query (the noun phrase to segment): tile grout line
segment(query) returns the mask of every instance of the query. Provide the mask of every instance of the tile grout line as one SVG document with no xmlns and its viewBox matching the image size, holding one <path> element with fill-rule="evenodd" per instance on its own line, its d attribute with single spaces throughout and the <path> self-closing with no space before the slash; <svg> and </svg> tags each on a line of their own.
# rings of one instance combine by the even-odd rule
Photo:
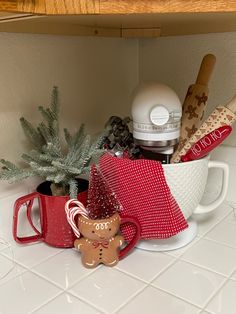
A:
<svg viewBox="0 0 236 314">
<path fill-rule="evenodd" d="M 162 270 L 156 275 L 155 275 L 151 281 L 150 280 L 149 284 L 152 284 L 154 280 L 155 280 L 166 271 L 176 263 L 178 262 L 179 258 L 175 258 L 169 265 Z"/>
<path fill-rule="evenodd" d="M 205 270 L 217 275 L 221 276 L 225 278 L 229 278 L 232 274 L 230 275 L 226 275 L 211 269 L 205 266 L 200 265 L 190 261 L 186 260 L 183 258 L 182 258 L 178 261 L 181 261 L 191 265 L 194 266 L 201 268 L 203 270 Z M 235 268 L 233 272 L 234 272 L 236 268 Z"/>
<path fill-rule="evenodd" d="M 156 289 L 166 293 L 178 299 L 194 306 L 202 310 L 203 310 L 203 306 L 201 306 L 188 300 L 183 297 L 180 297 L 180 296 L 173 293 L 168 290 L 166 290 L 163 288 L 155 286 L 153 283 L 150 283 L 150 286 Z"/>
<path fill-rule="evenodd" d="M 182 259 L 182 256 L 192 247 L 199 242 L 202 238 L 203 237 L 199 237 L 196 242 L 191 244 L 189 243 L 190 244 L 189 248 L 186 249 L 183 253 L 178 256 L 174 256 L 169 254 L 168 256 L 174 257 L 174 259 L 172 263 L 171 263 L 159 273 L 149 282 L 149 284 L 153 284 L 154 279 L 155 280 L 173 265 L 179 261 L 183 261 L 196 266 L 199 267 L 198 265 L 188 262 Z M 201 267 L 199 268 L 203 268 L 203 269 L 205 268 Z M 194 241 L 193 239 L 192 243 Z"/>
<path fill-rule="evenodd" d="M 231 275 L 225 275 L 216 271 L 195 263 L 184 259 L 183 256 L 187 251 L 187 250 L 177 258 L 180 260 L 196 266 L 212 272 L 227 278 L 231 278 L 229 277 L 232 276 L 236 270 L 236 265 L 234 269 L 230 274 Z M 207 238 L 204 236 L 203 235 L 197 242 L 192 245 L 194 245 L 200 241 L 201 240 L 205 240 L 210 242 L 215 243 L 223 247 L 225 246 L 234 250 L 236 250 L 236 247 L 230 246 L 226 244 L 213 239 Z"/>
<path fill-rule="evenodd" d="M 87 304 L 91 306 L 97 310 L 98 310 L 105 314 L 110 314 L 108 313 L 103 309 L 99 307 L 97 307 L 92 303 L 91 303 L 85 298 L 84 298 L 81 296 L 76 295 L 73 291 L 69 291 L 66 293 L 68 293 L 74 297 L 75 297 L 81 301 L 82 301 Z"/>
<path fill-rule="evenodd" d="M 148 284 L 149 282 L 150 281 L 146 281 L 145 279 L 140 278 L 137 276 L 128 272 L 129 271 L 122 270 L 118 268 L 113 268 L 115 269 L 121 273 L 122 273 L 129 276 L 130 277 L 137 280 L 143 282 L 141 283 Z"/>
<path fill-rule="evenodd" d="M 215 242 L 222 245 L 222 244 L 225 245 L 225 244 L 215 240 L 215 241 L 211 239 L 205 238 L 206 235 L 220 223 L 224 220 L 230 215 L 232 214 L 232 212 L 228 212 L 221 217 L 204 233 L 203 234 L 199 234 L 197 233 L 196 237 L 189 243 L 186 245 L 191 245 L 185 251 L 178 256 L 173 255 L 169 253 L 170 254 L 163 252 L 163 253 L 169 256 L 176 257 L 178 259 L 183 255 L 194 245 L 202 239 L 206 239 L 210 241 Z M 195 241 L 196 238 L 198 238 L 196 242 L 191 244 L 191 242 Z M 236 247 L 232 247 L 230 246 L 228 247 L 235 248 L 236 248 Z M 228 204 L 225 205 L 229 206 Z"/>
<path fill-rule="evenodd" d="M 101 268 L 102 265 L 97 266 L 94 270 L 93 270 L 86 276 L 85 276 L 77 281 L 71 285 L 68 289 L 72 289 L 75 285 L 84 280 L 84 279 L 89 277 Z"/>
<path fill-rule="evenodd" d="M 182 261 L 183 261 L 182 256 L 190 249 L 201 240 L 205 237 L 197 235 L 191 242 L 186 245 L 190 245 L 189 246 L 184 252 L 177 256 L 176 256 L 169 254 L 166 255 L 170 256 L 175 257 L 175 261 L 174 260 L 172 264 L 174 264 L 174 262 Z M 151 284 L 158 276 L 158 275 L 150 282 Z M 159 274 L 159 276 L 162 272 L 163 274 L 163 272 L 162 270 Z M 195 239 L 197 240 L 195 241 L 197 242 L 193 243 Z M 164 269 L 165 272 L 166 269 L 168 268 Z M 168 265 L 171 266 L 173 265 Z M 199 239 L 196 239 L 197 238 Z"/>
<path fill-rule="evenodd" d="M 75 295 L 74 295 L 65 289 L 63 289 L 60 293 L 52 298 L 35 309 L 30 313 L 30 314 L 34 313 L 44 307 L 51 302 L 65 293 L 78 300 L 84 304 L 88 306 L 91 306 L 94 310 L 102 312 L 100 313 L 103 314 L 107 314 L 99 308 L 94 306 L 94 304 L 90 303 L 85 300 L 82 299 Z"/>
<path fill-rule="evenodd" d="M 236 250 L 236 246 L 232 246 L 224 242 L 222 242 L 215 240 L 211 238 L 208 238 L 207 236 L 205 237 L 204 238 L 204 239 L 210 241 L 214 243 L 216 243 L 222 246 L 223 246 Z"/>
<path fill-rule="evenodd" d="M 198 236 L 200 239 L 204 239 L 210 241 L 211 241 L 220 245 L 221 245 L 234 249 L 236 249 L 236 246 L 232 246 L 224 242 L 221 242 L 217 240 L 211 239 L 213 238 L 208 238 L 207 235 L 209 233 L 218 225 L 222 222 L 229 216 L 232 214 L 232 211 L 226 214 L 222 217 L 220 218 L 223 218 L 219 220 L 212 226 L 202 235 L 198 235 Z M 185 253 L 184 251 L 184 253 L 179 256 L 181 256 Z"/>
<path fill-rule="evenodd" d="M 53 298 L 44 303 L 36 309 L 38 310 L 42 307 L 51 302 L 51 301 L 64 293 L 66 293 L 74 297 L 87 305 L 88 305 L 97 310 L 105 314 L 105 312 L 101 309 L 97 307 L 92 303 L 90 303 L 85 299 L 81 298 L 69 291 L 71 288 L 79 282 L 91 275 L 97 270 L 98 269 L 96 269 L 86 276 L 86 275 L 81 278 L 81 280 L 80 279 L 70 287 L 66 288 L 61 287 L 60 285 L 52 281 L 46 277 L 34 271 L 29 269 L 28 271 L 39 277 L 47 282 L 48 282 L 61 290 L 61 292 Z"/>
<path fill-rule="evenodd" d="M 58 297 L 63 294 L 63 291 L 62 291 L 58 294 L 57 294 L 45 302 L 43 303 L 42 304 L 31 311 L 30 314 L 34 313 L 46 305 L 54 300 Z"/>
<path fill-rule="evenodd" d="M 65 291 L 65 289 L 61 286 L 55 282 L 53 282 L 53 281 L 49 279 L 45 276 L 39 273 L 38 273 L 35 271 L 31 269 L 28 269 L 29 272 L 37 276 L 53 285 L 61 290 Z"/>
<path fill-rule="evenodd" d="M 204 313 L 209 314 L 216 314 L 211 312 L 204 310 L 206 309 L 202 309 L 201 312 L 197 313 L 200 314 L 206 314 Z"/>
<path fill-rule="evenodd" d="M 176 262 L 177 258 L 173 256 L 167 255 L 172 258 L 174 259 L 166 266 L 157 274 L 151 279 L 150 280 L 146 280 L 139 277 L 131 273 L 130 273 L 127 271 L 117 268 L 114 268 L 120 272 L 125 274 L 133 278 L 134 279 L 136 279 L 142 282 L 142 283 L 149 284 L 160 274 L 170 267 L 170 266 Z"/>
<path fill-rule="evenodd" d="M 128 301 L 123 304 L 115 310 L 115 312 L 119 311 L 132 300 L 143 291 L 149 287 L 152 287 L 158 290 L 164 291 L 166 293 L 172 295 L 172 294 L 167 291 L 163 290 L 162 289 L 152 285 L 153 281 L 175 263 L 179 261 L 183 260 L 188 263 L 204 269 L 206 268 L 200 266 L 182 259 L 182 257 L 189 248 L 179 256 L 168 255 L 174 258 L 174 260 L 158 274 L 149 282 L 147 282 L 127 272 L 117 269 L 116 270 L 138 280 L 146 284 L 143 288 L 128 299 Z M 75 295 L 72 294 L 65 289 L 63 289 L 50 280 L 42 276 L 25 265 L 18 262 L 16 264 L 22 267 L 28 271 L 34 274 L 52 284 L 62 290 L 58 295 L 49 300 L 45 304 L 32 311 L 34 312 L 38 309 L 50 302 L 65 292 L 69 294 L 88 305 L 94 307 L 94 305 L 89 303 Z M 210 228 L 207 232 L 202 235 L 198 235 L 199 238 L 197 242 L 202 239 L 206 239 L 209 241 L 215 242 L 222 245 L 227 246 L 226 244 L 206 238 L 204 236 L 208 233 L 220 223 L 225 220 L 227 216 L 232 215 L 229 213 L 225 215 Z M 213 292 L 213 296 L 209 296 L 210 300 L 206 302 L 205 308 L 211 300 L 229 280 L 236 280 L 229 277 L 222 283 L 221 288 L 214 293 Z M 69 289 L 73 287 L 81 281 L 93 274 L 98 268 L 86 276 L 84 276 L 74 283 Z M 33 267 L 37 266 L 51 258 L 61 253 L 60 251 L 54 255 L 46 258 L 46 259 L 35 265 Z M 173 294 L 174 297 L 192 305 L 196 306 L 196 305 L 177 296 Z M 8 259 L 12 260 L 7 255 L 1 254 L 3 256 Z M 23 274 L 20 274 L 14 277 L 15 278 Z M 235 247 L 228 246 L 230 247 L 235 249 Z M 101 310 L 97 308 L 95 309 L 101 311 Z M 229 275 L 232 276 L 233 272 Z M 209 271 L 216 272 L 211 270 Z M 218 274 L 220 273 L 215 272 Z"/>
<path fill-rule="evenodd" d="M 193 306 L 199 308 L 197 309 L 203 310 L 205 305 L 203 306 L 201 306 L 188 300 L 183 297 L 177 295 L 169 291 L 164 289 L 164 288 L 159 287 L 155 286 L 152 282 L 152 284 L 150 284 L 150 286 L 165 293 L 166 293 L 171 296 L 176 298 L 189 304 Z"/>
<path fill-rule="evenodd" d="M 201 238 L 205 238 L 207 235 L 209 233 L 217 226 L 221 223 L 225 221 L 227 217 L 231 215 L 232 213 L 232 211 L 230 211 L 230 212 L 226 214 L 222 217 L 221 218 L 223 219 L 218 220 L 215 224 L 208 229 L 205 233 L 200 236 Z M 218 241 L 216 240 L 215 240 L 216 242 Z M 219 243 L 221 243 L 220 241 Z M 235 220 L 236 222 L 236 219 Z"/>
<path fill-rule="evenodd" d="M 89 274 L 85 275 L 87 274 L 82 275 L 82 277 L 72 284 L 70 287 L 66 288 L 63 287 L 59 284 L 48 278 L 42 274 L 37 272 L 37 271 L 32 268 L 30 269 L 26 269 L 30 272 L 36 275 L 42 279 L 43 279 L 59 288 L 64 291 L 68 291 L 67 290 L 72 288 L 75 285 L 89 276 L 94 273 L 97 269 L 92 270 Z M 37 266 L 39 266 L 38 264 Z"/>
<path fill-rule="evenodd" d="M 171 253 L 163 252 L 164 254 L 169 256 L 174 257 L 177 259 L 181 259 L 179 258 L 184 254 L 193 246 L 201 240 L 201 237 L 197 235 L 192 241 L 185 246 L 184 246 L 181 248 L 179 249 L 184 249 L 182 248 L 186 247 L 184 251 L 185 252 L 183 252 L 178 255 L 177 256 L 173 254 L 173 256 Z M 177 248 L 176 252 L 178 250 Z M 196 241 L 195 243 L 193 242 Z"/>
<path fill-rule="evenodd" d="M 133 299 L 140 294 L 146 289 L 150 287 L 168 294 L 186 303 L 198 308 L 198 309 L 202 311 L 200 313 L 205 310 L 205 308 L 214 297 L 225 285 L 229 280 L 233 280 L 230 278 L 225 278 L 225 280 L 222 284 L 219 289 L 216 290 L 209 298 L 206 302 L 206 304 L 202 307 L 191 302 L 174 294 L 159 287 L 154 286 L 152 283 L 146 283 L 144 284 L 146 285 L 133 295 L 125 302 L 112 312 L 112 314 L 118 313 L 121 309 L 130 303 Z M 90 306 L 96 310 L 100 311 L 105 314 L 109 313 L 105 311 L 100 308 L 96 307 L 93 303 L 89 303 L 86 299 L 81 298 L 77 295 L 70 292 L 65 289 L 63 289 L 63 291 L 42 305 L 36 308 L 32 313 L 49 303 L 54 299 L 61 295 L 61 294 L 65 293 L 69 294 L 77 299 Z"/>
<path fill-rule="evenodd" d="M 232 276 L 236 270 L 236 266 L 230 274 L 231 275 L 226 275 L 222 273 L 218 272 L 215 270 L 213 270 L 205 266 L 203 266 L 199 264 L 195 263 L 185 259 L 183 256 L 187 251 L 187 250 L 177 258 L 180 260 L 188 263 L 199 267 L 217 274 L 227 278 L 231 278 L 229 277 Z M 227 247 L 232 249 L 236 251 L 236 247 L 233 247 L 225 244 L 218 241 L 203 237 L 195 243 L 194 244 L 194 245 L 198 243 L 201 240 L 205 240 L 210 242 L 215 243 L 223 247 Z"/>
<path fill-rule="evenodd" d="M 123 308 L 127 305 L 140 294 L 149 287 L 149 284 L 147 284 L 139 290 L 131 296 L 129 296 L 131 297 L 127 299 L 129 300 L 127 300 L 116 309 L 110 314 L 115 314 L 117 313 Z M 107 314 L 109 314 L 108 312 Z"/>
<path fill-rule="evenodd" d="M 223 221 L 230 215 L 232 214 L 232 211 L 229 211 L 229 212 L 223 215 L 216 221 L 217 222 L 213 224 L 206 232 L 201 235 L 202 234 L 198 234 L 198 236 L 202 238 L 203 237 L 204 237 L 213 229 L 219 224 Z M 228 204 L 225 205 L 229 206 Z"/>
<path fill-rule="evenodd" d="M 194 266 L 198 267 L 204 270 L 206 270 L 221 276 L 225 279 L 217 290 L 210 295 L 203 307 L 200 309 L 204 310 L 207 305 L 214 297 L 224 286 L 229 280 L 233 280 L 231 277 L 234 273 L 236 269 L 236 268 L 227 276 L 200 265 L 196 264 L 195 264 L 184 259 L 183 260 L 183 256 L 189 248 L 179 256 L 175 258 L 177 259 L 155 277 L 150 283 L 151 286 L 162 291 L 163 291 L 192 305 L 199 307 L 199 305 L 197 305 L 186 300 L 185 299 L 175 295 L 168 291 L 159 287 L 156 287 L 153 283 L 159 276 L 175 263 L 179 262 L 177 261 L 182 261 Z M 205 239 L 204 235 L 203 237 L 199 237 L 198 241 L 191 246 L 190 247 L 190 248 L 202 239 Z M 215 242 L 222 245 L 223 244 L 216 241 L 212 241 L 213 242 Z M 225 217 L 229 215 L 227 215 L 222 219 L 223 221 Z M 211 241 L 209 238 L 207 240 Z M 218 224 L 217 222 L 216 226 Z M 233 249 L 235 249 L 234 246 Z"/>
<path fill-rule="evenodd" d="M 85 304 L 90 306 L 94 309 L 101 312 L 103 314 L 108 314 L 103 310 L 102 310 L 96 306 L 92 303 L 90 303 L 86 300 L 83 299 L 76 295 L 75 295 L 72 293 L 66 290 L 65 289 L 65 293 L 66 293 L 75 298 L 81 302 L 83 302 Z"/>
<path fill-rule="evenodd" d="M 203 307 L 202 307 L 191 302 L 190 301 L 183 298 L 174 294 L 169 291 L 163 289 L 159 287 L 157 287 L 152 283 L 151 282 L 150 287 L 151 287 L 155 289 L 165 293 L 175 298 L 185 302 L 186 303 L 198 308 L 199 310 L 203 310 Z"/>
<path fill-rule="evenodd" d="M 80 279 L 70 287 L 66 288 L 61 287 L 60 285 L 52 281 L 46 277 L 40 274 L 39 274 L 35 271 L 29 269 L 28 271 L 39 277 L 47 282 L 48 282 L 61 290 L 61 292 L 53 298 L 44 303 L 35 310 L 39 310 L 42 307 L 51 302 L 51 301 L 64 293 L 66 293 L 74 297 L 85 304 L 90 306 L 96 310 L 98 310 L 103 313 L 105 314 L 105 312 L 101 309 L 95 306 L 93 303 L 89 303 L 86 299 L 81 298 L 69 291 L 69 289 L 70 289 L 79 282 L 91 275 L 98 269 L 94 269 L 94 271 L 93 271 L 86 276 L 86 275 L 81 278 L 81 280 Z"/>
<path fill-rule="evenodd" d="M 2 286 L 9 282 L 10 281 L 15 279 L 21 276 L 26 272 L 29 270 L 27 269 L 21 265 L 15 262 L 14 266 L 9 274 L 10 276 L 10 273 L 14 270 L 16 266 L 18 266 L 22 267 L 24 271 L 21 273 L 17 274 L 11 278 L 6 279 L 7 277 L 6 278 L 2 278 L 5 279 L 4 281 L 4 282 L 1 283 L 1 279 L 0 282 L 0 286 Z"/>
<path fill-rule="evenodd" d="M 167 268 L 157 275 L 149 284 L 151 286 L 157 289 L 165 292 L 177 298 L 190 304 L 194 306 L 202 309 L 202 311 L 204 307 L 198 307 L 200 306 L 194 303 L 191 303 L 191 301 L 187 300 L 176 295 L 160 287 L 158 287 L 154 285 L 154 281 L 163 273 L 169 268 L 168 266 Z M 205 268 L 192 263 L 181 259 L 181 256 L 180 256 L 170 265 L 169 266 L 171 267 L 173 264 L 179 262 L 177 261 L 181 261 L 186 262 L 186 263 L 202 269 L 214 273 L 223 277 L 224 279 L 222 283 L 222 284 L 219 289 L 215 289 L 217 290 L 213 293 L 213 296 L 223 287 L 224 283 L 230 279 L 231 278 L 226 276 Z M 211 298 L 212 296 L 208 297 Z M 208 301 L 209 300 L 205 301 L 208 302 Z"/>
<path fill-rule="evenodd" d="M 9 282 L 16 279 L 21 276 L 26 275 L 28 272 L 28 274 L 32 274 L 36 276 L 42 280 L 47 281 L 45 282 L 49 283 L 55 287 L 59 289 L 63 292 L 65 290 L 63 289 L 59 286 L 45 277 L 43 277 L 38 274 L 34 272 L 30 269 L 25 267 L 24 265 L 24 268 L 21 264 L 17 263 L 15 263 L 26 270 L 24 272 L 19 274 L 8 280 L 2 284 L 0 286 L 3 286 Z"/>
<path fill-rule="evenodd" d="M 221 276 L 225 278 L 229 278 L 233 275 L 236 270 L 236 265 L 235 267 L 231 273 L 229 274 L 231 275 L 226 275 L 222 273 L 218 272 L 215 270 L 213 270 L 205 266 L 203 266 L 199 264 L 197 264 L 193 262 L 186 260 L 183 258 L 181 258 L 180 261 L 186 262 L 186 263 L 200 268 L 204 270 L 206 270 L 210 272 Z"/>
<path fill-rule="evenodd" d="M 213 292 L 205 302 L 203 306 L 204 309 L 209 303 L 217 294 L 225 285 L 229 279 L 230 278 L 225 278 L 225 279 L 219 286 L 216 290 L 217 291 Z"/>
<path fill-rule="evenodd" d="M 215 290 L 217 291 L 211 295 L 206 302 L 204 306 L 204 310 L 205 308 L 207 312 L 208 310 L 206 308 L 212 300 L 217 294 L 218 293 L 224 288 L 227 283 L 228 281 L 229 283 L 230 278 L 227 278 L 222 284 L 219 288 L 220 289 Z"/>
<path fill-rule="evenodd" d="M 54 257 L 59 254 L 63 252 L 62 248 L 60 251 L 52 255 L 50 255 L 46 257 L 38 263 L 33 265 L 34 266 L 28 266 L 19 261 L 17 261 L 17 262 L 19 265 L 24 267 L 30 270 L 32 268 L 38 266 L 42 263 L 43 263 L 53 257 Z M 1 250 L 0 253 L 2 255 L 8 259 L 11 260 L 13 260 L 10 256 L 7 255 L 2 252 L 4 250 Z M 14 247 L 12 248 L 13 250 L 13 255 L 14 253 Z M 14 254 L 14 259 L 16 261 L 15 256 Z"/>
<path fill-rule="evenodd" d="M 121 305 L 124 306 L 128 303 L 128 302 L 134 298 L 136 294 L 138 294 L 148 286 L 148 282 L 145 281 L 141 279 L 136 277 L 133 275 L 129 273 L 127 273 L 123 271 L 116 268 L 113 268 L 118 272 L 127 275 L 127 276 L 140 282 L 145 285 L 143 286 L 145 287 L 139 288 L 141 289 L 137 291 L 139 292 L 134 293 L 134 295 L 130 296 L 130 298 Z M 81 297 L 81 300 L 88 303 L 88 304 L 93 306 L 94 307 L 96 306 L 92 303 L 90 303 L 85 299 Z M 75 296 L 79 299 L 80 299 L 77 295 L 72 292 L 74 291 L 71 291 L 67 293 L 69 293 L 74 296 Z M 74 284 L 69 288 L 69 290 L 73 289 L 73 288 L 78 282 Z M 98 269 L 95 269 L 95 271 L 91 273 L 87 276 L 85 277 L 87 278 Z M 102 310 L 104 313 L 104 310 L 97 308 L 98 310 Z M 116 311 L 120 309 L 120 308 L 113 310 Z M 100 265 L 100 268 L 105 266 Z M 105 312 L 107 314 L 111 314 L 106 312 Z"/>
<path fill-rule="evenodd" d="M 202 239 L 206 239 L 205 236 L 208 233 L 220 223 L 225 220 L 228 216 L 232 214 L 232 212 L 229 212 L 224 215 L 212 226 L 203 234 L 198 234 L 199 239 L 185 251 L 180 255 L 176 257 L 170 254 L 166 254 L 169 256 L 173 257 L 174 259 L 172 262 L 159 273 L 148 283 L 146 287 L 145 287 L 131 298 L 123 305 L 116 309 L 114 313 L 116 313 L 129 303 L 139 294 L 150 286 L 156 289 L 164 292 L 187 303 L 200 309 L 200 311 L 203 311 L 206 305 L 199 307 L 199 305 L 193 303 L 180 297 L 173 294 L 168 291 L 162 289 L 153 285 L 154 280 L 156 279 L 164 272 L 173 265 L 179 261 L 183 261 L 190 264 L 194 266 L 200 267 L 200 268 L 214 273 L 223 277 L 226 280 L 223 280 L 222 285 L 214 292 L 209 296 L 209 300 L 208 298 L 206 302 L 207 305 L 210 301 L 220 290 L 230 278 L 231 277 L 235 270 L 228 276 L 226 276 L 223 274 L 201 266 L 187 261 L 183 259 L 183 256 L 186 252 L 189 249 L 198 242 Z M 124 272 L 128 275 L 133 277 L 130 273 Z M 222 245 L 222 243 L 216 241 L 212 241 L 213 242 L 217 242 L 217 243 Z M 134 276 L 135 278 L 141 280 L 135 276 Z M 211 239 L 206 240 L 211 241 Z"/>
</svg>

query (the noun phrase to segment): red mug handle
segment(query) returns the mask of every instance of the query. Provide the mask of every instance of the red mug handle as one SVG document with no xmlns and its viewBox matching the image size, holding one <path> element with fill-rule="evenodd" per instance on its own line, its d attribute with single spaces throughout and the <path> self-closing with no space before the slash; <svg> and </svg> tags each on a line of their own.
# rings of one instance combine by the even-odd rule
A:
<svg viewBox="0 0 236 314">
<path fill-rule="evenodd" d="M 124 216 L 122 217 L 121 218 L 121 224 L 128 223 L 130 223 L 134 225 L 136 230 L 135 234 L 131 241 L 125 246 L 125 248 L 120 251 L 119 256 L 119 260 L 123 259 L 134 247 L 140 238 L 141 236 L 141 226 L 138 219 L 132 216 Z"/>
<path fill-rule="evenodd" d="M 25 244 L 38 241 L 42 241 L 43 239 L 42 233 L 34 226 L 31 216 L 31 214 L 33 203 L 35 198 L 39 198 L 39 194 L 36 192 L 24 196 L 17 199 L 14 205 L 13 224 L 13 236 L 15 241 L 22 244 Z M 23 205 L 27 205 L 27 218 L 29 223 L 34 231 L 35 231 L 36 235 L 25 237 L 18 237 L 17 233 L 18 227 L 18 218 L 19 212 Z"/>
</svg>

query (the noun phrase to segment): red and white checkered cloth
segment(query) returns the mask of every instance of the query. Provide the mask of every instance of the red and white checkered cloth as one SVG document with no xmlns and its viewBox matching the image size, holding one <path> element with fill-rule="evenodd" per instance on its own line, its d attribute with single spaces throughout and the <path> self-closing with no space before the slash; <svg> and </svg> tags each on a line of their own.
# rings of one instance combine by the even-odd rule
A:
<svg viewBox="0 0 236 314">
<path fill-rule="evenodd" d="M 107 181 L 111 190 L 115 193 L 123 208 L 120 213 L 121 217 L 125 215 L 135 216 L 139 221 L 141 225 L 141 239 L 161 239 L 168 238 L 175 235 L 188 227 L 188 225 L 177 203 L 173 197 L 167 184 L 165 178 L 163 168 L 161 163 L 157 161 L 144 159 L 134 160 L 118 158 L 106 153 L 100 158 L 99 163 L 101 172 Z M 126 240 L 131 240 L 135 231 L 130 223 L 122 228 L 122 232 Z"/>
</svg>

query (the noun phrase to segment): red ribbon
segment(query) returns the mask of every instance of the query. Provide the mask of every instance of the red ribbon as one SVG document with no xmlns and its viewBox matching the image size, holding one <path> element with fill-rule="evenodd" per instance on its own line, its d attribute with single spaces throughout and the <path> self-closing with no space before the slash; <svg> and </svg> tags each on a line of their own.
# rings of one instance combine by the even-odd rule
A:
<svg viewBox="0 0 236 314">
<path fill-rule="evenodd" d="M 107 241 L 100 242 L 96 241 L 92 242 L 92 246 L 93 245 L 95 249 L 99 247 L 99 245 L 103 247 L 104 248 L 108 248 L 109 244 L 109 241 L 105 240 Z"/>
</svg>

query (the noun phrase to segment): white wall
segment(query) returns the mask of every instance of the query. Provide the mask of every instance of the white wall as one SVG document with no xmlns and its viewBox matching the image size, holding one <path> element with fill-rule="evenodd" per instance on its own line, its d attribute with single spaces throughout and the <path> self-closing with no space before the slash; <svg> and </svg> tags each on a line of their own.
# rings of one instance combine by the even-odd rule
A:
<svg viewBox="0 0 236 314">
<path fill-rule="evenodd" d="M 236 92 L 236 33 L 221 33 L 217 34 L 197 35 L 188 36 L 168 37 L 140 40 L 139 59 L 139 72 L 140 82 L 157 81 L 164 83 L 172 87 L 177 93 L 183 103 L 188 86 L 195 82 L 199 67 L 203 56 L 208 53 L 213 53 L 217 59 L 215 68 L 209 85 L 210 89 L 208 105 L 207 106 L 206 115 L 210 114 L 214 107 L 220 104 L 225 104 Z M 236 146 L 236 125 L 233 132 L 230 136 L 224 143 L 230 145 Z"/>
</svg>

